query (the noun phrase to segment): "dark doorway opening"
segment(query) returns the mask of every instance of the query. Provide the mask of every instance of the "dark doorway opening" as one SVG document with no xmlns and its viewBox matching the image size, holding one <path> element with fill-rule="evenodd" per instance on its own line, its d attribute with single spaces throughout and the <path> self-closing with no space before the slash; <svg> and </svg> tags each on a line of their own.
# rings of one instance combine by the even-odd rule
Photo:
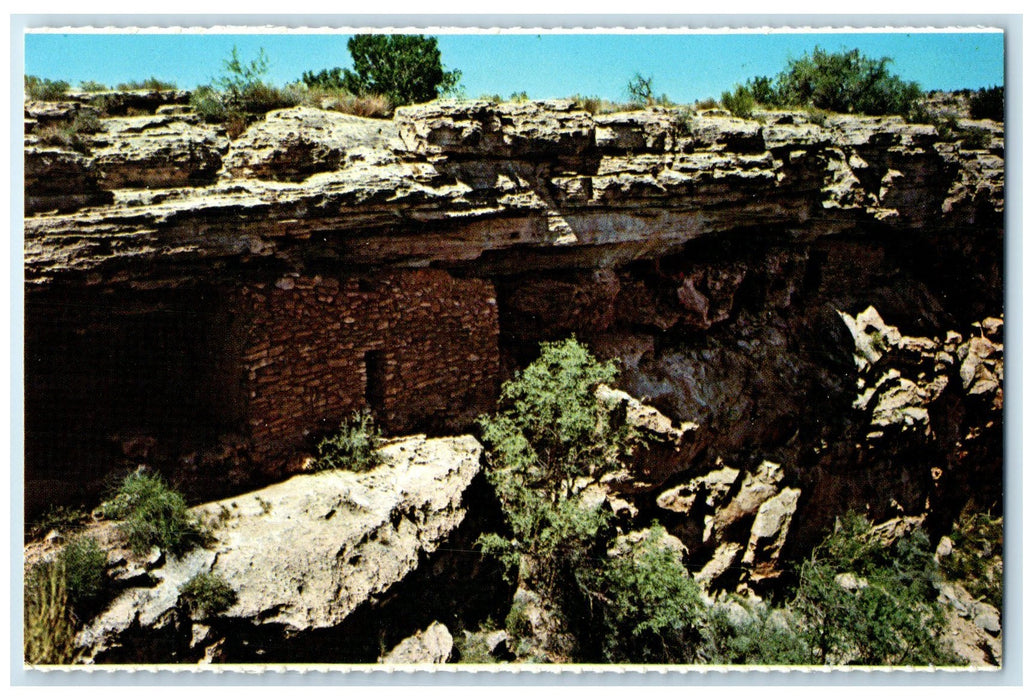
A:
<svg viewBox="0 0 1033 700">
<path fill-rule="evenodd" d="M 366 377 L 365 399 L 368 407 L 375 417 L 381 417 L 383 413 L 387 380 L 386 379 L 386 358 L 383 350 L 371 350 L 364 354 Z"/>
</svg>

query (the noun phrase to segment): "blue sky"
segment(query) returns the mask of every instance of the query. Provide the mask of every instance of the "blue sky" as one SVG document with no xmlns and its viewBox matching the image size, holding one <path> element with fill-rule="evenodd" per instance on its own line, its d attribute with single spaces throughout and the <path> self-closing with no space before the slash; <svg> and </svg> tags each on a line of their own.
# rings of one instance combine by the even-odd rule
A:
<svg viewBox="0 0 1033 700">
<path fill-rule="evenodd" d="M 681 103 L 718 95 L 735 84 L 757 75 L 776 75 L 790 57 L 798 57 L 818 46 L 831 50 L 856 47 L 869 56 L 892 58 L 891 70 L 927 89 L 979 88 L 1004 83 L 1004 33 L 894 33 L 648 34 L 436 34 L 446 68 L 461 70 L 464 93 L 470 97 L 526 91 L 531 98 L 563 97 L 575 94 L 625 100 L 625 86 L 636 72 L 653 79 L 654 91 Z M 269 83 L 284 84 L 299 79 L 303 71 L 351 65 L 346 34 L 65 34 L 30 33 L 25 35 L 25 73 L 47 78 L 68 80 L 73 85 L 88 79 L 111 85 L 152 76 L 173 81 L 184 89 L 207 83 L 222 72 L 222 62 L 236 45 L 243 59 L 253 59 L 263 47 L 270 60 Z"/>
</svg>

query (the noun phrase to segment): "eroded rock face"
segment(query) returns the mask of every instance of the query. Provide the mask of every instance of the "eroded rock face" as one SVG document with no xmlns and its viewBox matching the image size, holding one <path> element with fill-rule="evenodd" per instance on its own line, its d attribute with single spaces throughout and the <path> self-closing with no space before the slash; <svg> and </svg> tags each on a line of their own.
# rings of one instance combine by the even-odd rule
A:
<svg viewBox="0 0 1033 700">
<path fill-rule="evenodd" d="M 250 178 L 279 181 L 300 181 L 315 173 L 332 171 L 353 166 L 356 161 L 385 162 L 393 159 L 392 152 L 403 148 L 394 122 L 360 117 L 304 107 L 296 107 L 278 111 L 250 127 L 234 142 L 225 162 L 226 178 Z"/>
<path fill-rule="evenodd" d="M 177 277 L 188 265 L 240 258 L 240 247 L 227 244 L 243 226 L 262 243 L 260 255 L 302 271 L 314 243 L 324 250 L 346 245 L 336 253 L 349 263 L 421 265 L 473 261 L 492 270 L 608 268 L 637 259 L 653 259 L 699 237 L 744 227 L 781 227 L 810 238 L 872 224 L 914 231 L 923 226 L 966 225 L 1001 209 L 1004 162 L 990 150 L 965 150 L 956 143 L 938 143 L 935 129 L 890 118 L 834 117 L 819 126 L 794 113 L 762 114 L 763 124 L 705 112 L 686 116 L 664 109 L 593 117 L 566 100 L 510 104 L 444 101 L 398 109 L 394 121 L 364 119 L 303 107 L 274 111 L 252 126 L 226 151 L 225 135 L 166 105 L 150 116 L 103 118 L 97 152 L 86 153 L 84 166 L 110 173 L 102 188 L 113 207 L 66 216 L 29 219 L 26 224 L 26 274 L 30 284 L 104 268 L 99 283 L 116 273 L 135 279 Z M 700 302 L 704 281 L 691 278 L 681 301 L 705 328 L 728 313 Z M 158 198 L 122 195 L 127 188 L 183 186 Z M 191 251 L 170 269 L 160 253 L 172 243 Z M 121 235 L 121 247 L 102 253 L 83 241 Z M 27 200 L 44 195 L 43 183 L 27 182 Z M 225 156 L 224 178 L 212 184 L 210 177 Z M 72 102 L 55 120 L 68 120 L 81 103 Z M 61 211 L 102 202 L 67 200 Z M 103 134 L 131 145 L 120 154 Z M 347 248 L 347 240 L 361 235 L 362 249 Z M 44 114 L 31 104 L 26 116 L 37 121 Z M 133 124 L 151 125 L 135 134 Z"/>
<path fill-rule="evenodd" d="M 163 565 L 149 568 L 146 582 L 133 583 L 78 635 L 78 644 L 85 649 L 85 658 L 95 662 L 168 660 L 146 654 L 163 643 L 186 659 L 202 657 L 208 648 L 218 661 L 219 638 L 236 625 L 261 627 L 268 636 L 287 637 L 337 626 L 362 604 L 383 593 L 416 568 L 421 556 L 434 551 L 461 522 L 465 514 L 463 494 L 480 468 L 480 445 L 471 437 L 429 439 L 416 437 L 394 441 L 379 450 L 383 464 L 364 474 L 337 471 L 300 475 L 281 483 L 231 499 L 196 507 L 195 512 L 213 525 L 213 543 L 179 558 L 165 557 Z M 206 626 L 193 637 L 187 634 L 194 623 L 179 605 L 179 588 L 201 571 L 223 577 L 236 591 L 236 602 L 222 614 L 198 621 Z M 135 639 L 148 638 L 147 646 L 135 647 Z M 192 642 L 175 641 L 185 636 Z"/>
</svg>

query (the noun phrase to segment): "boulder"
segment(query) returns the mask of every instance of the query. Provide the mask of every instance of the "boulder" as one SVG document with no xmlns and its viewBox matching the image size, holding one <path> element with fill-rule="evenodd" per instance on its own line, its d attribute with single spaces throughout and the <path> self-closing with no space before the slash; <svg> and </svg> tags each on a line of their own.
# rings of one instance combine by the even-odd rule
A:
<svg viewBox="0 0 1033 700">
<path fill-rule="evenodd" d="M 638 493 L 655 487 L 683 469 L 697 450 L 694 439 L 697 426 L 690 422 L 675 423 L 656 409 L 644 404 L 627 393 L 604 385 L 598 385 L 595 395 L 601 414 L 601 420 L 608 422 L 611 427 L 626 426 L 637 432 L 641 439 L 633 446 L 632 454 L 626 462 L 629 466 L 617 472 L 608 473 L 599 479 L 609 488 L 619 493 Z"/>
<path fill-rule="evenodd" d="M 716 510 L 713 518 L 704 532 L 704 542 L 726 542 L 732 539 L 738 539 L 737 534 L 740 529 L 745 530 L 743 524 L 754 516 L 765 502 L 777 494 L 784 475 L 781 465 L 765 460 L 760 465 L 746 473 L 738 490 L 726 505 Z"/>
<path fill-rule="evenodd" d="M 379 659 L 379 663 L 408 665 L 417 664 L 438 664 L 447 662 L 453 650 L 453 638 L 446 626 L 439 622 L 434 622 L 425 629 L 405 639 Z"/>
<path fill-rule="evenodd" d="M 778 567 L 782 549 L 785 544 L 800 495 L 802 490 L 787 488 L 762 504 L 753 523 L 748 544 L 741 563 L 748 569 L 746 577 L 750 584 L 755 584 L 763 580 L 777 577 L 779 573 Z"/>
<path fill-rule="evenodd" d="M 466 516 L 462 496 L 480 468 L 481 447 L 472 436 L 436 439 L 417 436 L 393 441 L 380 449 L 381 465 L 365 473 L 330 471 L 301 475 L 257 491 L 194 508 L 195 514 L 214 524 L 211 543 L 179 558 L 166 557 L 163 565 L 148 572 L 155 585 L 128 588 L 82 630 L 77 640 L 87 660 L 135 658 L 133 650 L 120 648 L 143 629 L 153 638 L 174 634 L 185 623 L 179 611 L 179 588 L 197 573 L 210 572 L 231 583 L 237 599 L 222 615 L 203 621 L 213 629 L 204 637 L 210 645 L 221 631 L 234 624 L 261 625 L 275 636 L 336 627 L 363 603 L 383 593 L 417 567 L 421 557 L 434 551 Z"/>
</svg>

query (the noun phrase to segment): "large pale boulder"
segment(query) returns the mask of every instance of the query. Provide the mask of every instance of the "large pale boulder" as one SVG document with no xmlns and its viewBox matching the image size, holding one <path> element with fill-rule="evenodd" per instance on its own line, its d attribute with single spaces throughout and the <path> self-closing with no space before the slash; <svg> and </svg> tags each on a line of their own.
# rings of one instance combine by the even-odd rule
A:
<svg viewBox="0 0 1033 700">
<path fill-rule="evenodd" d="M 801 493 L 800 489 L 785 488 L 774 497 L 766 501 L 762 504 L 752 525 L 748 544 L 742 562 L 748 571 L 748 579 L 750 583 L 756 583 L 765 579 L 777 577 L 781 552 L 786 542 L 793 517 Z"/>
<path fill-rule="evenodd" d="M 198 573 L 209 572 L 227 580 L 236 592 L 236 602 L 218 617 L 203 621 L 212 628 L 198 638 L 205 648 L 218 643 L 219 629 L 236 624 L 261 625 L 272 634 L 291 636 L 301 632 L 335 627 L 363 603 L 384 592 L 416 568 L 422 556 L 434 551 L 465 517 L 464 492 L 480 469 L 481 445 L 471 436 L 431 439 L 418 436 L 394 441 L 380 449 L 381 465 L 367 472 L 330 471 L 301 475 L 264 489 L 194 508 L 194 513 L 214 524 L 213 542 L 182 557 L 167 557 L 163 566 L 149 570 L 148 585 L 129 587 L 81 632 L 77 640 L 88 659 L 136 658 L 131 650 L 119 647 L 142 627 L 153 638 L 174 634 L 187 623 L 179 606 L 179 588 Z"/>
<path fill-rule="evenodd" d="M 453 638 L 446 626 L 439 622 L 434 622 L 425 629 L 405 639 L 378 660 L 382 663 L 407 665 L 420 664 L 438 664 L 447 662 L 453 650 Z"/>
</svg>

